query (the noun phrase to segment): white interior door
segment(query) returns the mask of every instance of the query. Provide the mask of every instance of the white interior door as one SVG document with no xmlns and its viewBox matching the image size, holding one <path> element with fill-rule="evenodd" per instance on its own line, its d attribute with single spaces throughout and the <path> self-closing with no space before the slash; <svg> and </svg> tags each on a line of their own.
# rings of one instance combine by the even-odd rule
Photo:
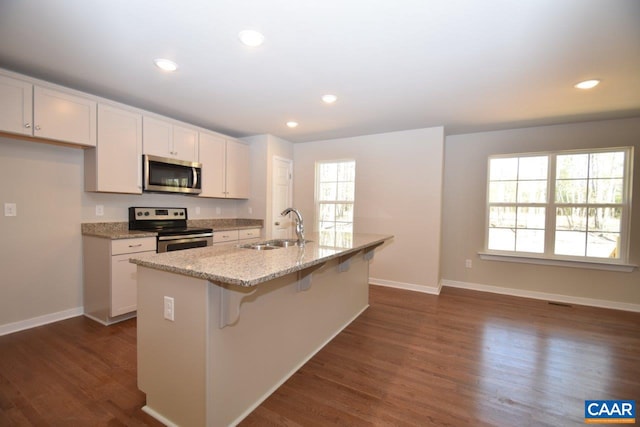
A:
<svg viewBox="0 0 640 427">
<path fill-rule="evenodd" d="M 292 206 L 292 160 L 278 157 L 273 157 L 272 180 L 272 213 L 271 236 L 275 239 L 283 239 L 290 238 L 293 228 L 293 222 L 291 215 L 281 216 L 281 212 L 287 208 Z"/>
</svg>

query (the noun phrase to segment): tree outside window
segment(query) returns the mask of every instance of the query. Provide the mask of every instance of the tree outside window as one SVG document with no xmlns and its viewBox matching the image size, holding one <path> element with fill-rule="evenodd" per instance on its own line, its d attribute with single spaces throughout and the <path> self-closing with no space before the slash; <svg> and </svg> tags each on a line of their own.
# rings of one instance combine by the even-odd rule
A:
<svg viewBox="0 0 640 427">
<path fill-rule="evenodd" d="M 317 227 L 320 239 L 320 245 L 343 247 L 349 247 L 352 241 L 355 193 L 355 160 L 343 160 L 342 161 L 320 162 L 316 163 L 316 209 Z"/>
<path fill-rule="evenodd" d="M 626 261 L 626 246 L 628 235 L 630 212 L 631 148 L 618 149 L 541 153 L 521 155 L 493 156 L 489 158 L 487 250 L 511 253 L 539 254 L 544 257 L 565 259 L 592 258 L 615 262 Z"/>
</svg>

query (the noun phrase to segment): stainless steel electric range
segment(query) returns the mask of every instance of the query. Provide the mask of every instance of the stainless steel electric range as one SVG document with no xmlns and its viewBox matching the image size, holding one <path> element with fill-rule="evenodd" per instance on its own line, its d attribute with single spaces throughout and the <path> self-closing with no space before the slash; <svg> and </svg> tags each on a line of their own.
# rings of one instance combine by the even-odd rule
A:
<svg viewBox="0 0 640 427">
<path fill-rule="evenodd" d="M 153 231 L 158 233 L 157 242 L 157 252 L 166 252 L 201 247 L 213 245 L 213 231 L 211 228 L 191 227 L 187 227 L 187 208 L 182 208 L 133 207 L 129 207 L 129 230 Z"/>
</svg>

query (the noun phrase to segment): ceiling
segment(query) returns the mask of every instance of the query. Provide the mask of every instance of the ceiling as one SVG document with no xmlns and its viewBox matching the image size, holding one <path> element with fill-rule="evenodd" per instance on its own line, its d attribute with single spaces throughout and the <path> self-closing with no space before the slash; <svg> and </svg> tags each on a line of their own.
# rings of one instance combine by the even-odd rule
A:
<svg viewBox="0 0 640 427">
<path fill-rule="evenodd" d="M 450 134 L 588 120 L 640 116 L 640 1 L 636 0 L 297 0 L 0 0 L 0 67 L 129 104 L 238 137 L 268 133 L 296 143 L 443 125 Z M 263 46 L 249 49 L 238 41 L 239 30 L 256 29 L 266 36 Z M 175 73 L 162 72 L 153 65 L 153 58 L 166 57 L 180 64 Z M 588 92 L 573 88 L 574 83 L 591 78 L 603 79 L 601 84 Z M 328 92 L 338 96 L 337 103 L 324 105 L 319 98 Z M 291 119 L 300 123 L 292 130 L 284 124 Z"/>
</svg>

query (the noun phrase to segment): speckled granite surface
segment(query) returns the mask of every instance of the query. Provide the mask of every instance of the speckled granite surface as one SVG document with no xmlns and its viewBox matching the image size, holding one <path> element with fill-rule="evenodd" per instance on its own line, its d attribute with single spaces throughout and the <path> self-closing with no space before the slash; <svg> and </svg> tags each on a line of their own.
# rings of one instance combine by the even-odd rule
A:
<svg viewBox="0 0 640 427">
<path fill-rule="evenodd" d="M 154 237 L 158 235 L 154 232 L 129 231 L 128 226 L 128 222 L 98 222 L 94 223 L 81 223 L 81 231 L 83 235 L 88 235 L 116 240 L 123 239 L 141 237 Z M 195 227 L 211 228 L 215 231 L 256 228 L 262 228 L 264 221 L 260 219 L 235 219 L 224 218 L 220 219 L 204 219 L 188 220 L 188 226 Z"/>
<path fill-rule="evenodd" d="M 215 246 L 156 254 L 138 255 L 131 258 L 130 262 L 147 267 L 204 279 L 214 282 L 245 286 L 253 286 L 321 263 L 335 258 L 359 251 L 366 248 L 380 244 L 394 236 L 389 235 L 367 234 L 354 234 L 350 245 L 346 248 L 330 246 L 322 246 L 318 244 L 318 234 L 310 233 L 306 237 L 310 242 L 303 247 L 295 246 L 266 251 L 241 248 L 235 245 Z"/>
</svg>

